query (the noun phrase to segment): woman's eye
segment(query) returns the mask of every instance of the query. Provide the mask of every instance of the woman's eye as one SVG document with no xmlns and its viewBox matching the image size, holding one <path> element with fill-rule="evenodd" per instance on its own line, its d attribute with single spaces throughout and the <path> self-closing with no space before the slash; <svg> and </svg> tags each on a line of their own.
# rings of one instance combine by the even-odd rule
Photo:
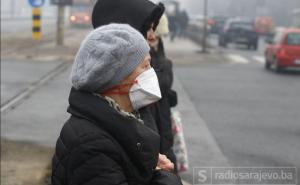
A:
<svg viewBox="0 0 300 185">
<path fill-rule="evenodd" d="M 147 69 L 151 68 L 150 64 L 147 64 L 147 66 L 146 64 L 144 68 Z"/>
</svg>

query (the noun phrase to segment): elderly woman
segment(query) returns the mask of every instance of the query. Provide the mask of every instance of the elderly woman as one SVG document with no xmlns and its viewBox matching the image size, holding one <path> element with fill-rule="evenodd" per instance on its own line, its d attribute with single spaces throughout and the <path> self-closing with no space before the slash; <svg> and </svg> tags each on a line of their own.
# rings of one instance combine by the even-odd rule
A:
<svg viewBox="0 0 300 185">
<path fill-rule="evenodd" d="M 94 28 L 107 24 L 112 23 L 123 23 L 128 24 L 138 30 L 145 38 L 148 42 L 149 45 L 157 41 L 156 36 L 154 32 L 159 23 L 164 11 L 164 7 L 162 3 L 156 4 L 148 0 L 97 0 L 93 9 L 92 18 L 92 23 Z M 166 103 L 165 93 L 165 88 L 162 88 L 163 101 L 157 103 L 143 108 L 138 110 L 142 119 L 147 120 L 145 124 L 160 135 L 160 151 L 161 155 L 160 160 L 165 155 L 176 165 L 176 159 L 172 149 L 173 143 L 173 137 L 171 129 L 170 108 L 165 109 L 159 109 L 161 102 Z M 161 75 L 158 73 L 159 80 L 165 82 L 167 79 L 167 83 L 159 83 L 165 85 L 171 84 L 168 79 L 169 75 L 165 76 L 161 79 Z M 155 51 L 150 53 L 152 59 L 156 60 L 157 56 Z M 151 62 L 151 65 L 155 64 L 155 62 Z M 169 71 L 171 71 L 166 69 L 164 73 Z M 154 66 L 154 70 L 158 68 Z M 172 69 L 169 66 L 168 69 Z M 165 64 L 169 62 L 164 62 Z"/>
<path fill-rule="evenodd" d="M 160 99 L 161 95 L 156 74 L 150 65 L 149 45 L 140 33 L 128 25 L 122 24 L 111 24 L 98 28 L 90 33 L 82 43 L 74 62 L 71 76 L 73 87 L 70 94 L 68 112 L 72 115 L 65 124 L 57 141 L 52 167 L 52 185 L 59 185 L 181 185 L 180 177 L 167 170 L 172 168 L 172 163 L 167 159 L 158 161 L 159 155 L 160 139 L 158 134 L 148 127 L 135 110 L 148 105 Z"/>
</svg>

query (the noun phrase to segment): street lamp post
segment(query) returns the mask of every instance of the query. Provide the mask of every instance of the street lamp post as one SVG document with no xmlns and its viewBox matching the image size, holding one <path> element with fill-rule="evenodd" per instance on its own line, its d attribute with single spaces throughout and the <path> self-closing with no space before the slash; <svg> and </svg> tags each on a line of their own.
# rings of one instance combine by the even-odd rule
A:
<svg viewBox="0 0 300 185">
<path fill-rule="evenodd" d="M 64 18 L 65 12 L 65 5 L 61 4 L 59 4 L 58 7 L 57 23 L 56 40 L 56 44 L 62 46 L 64 43 L 64 20 L 65 16 Z"/>
<path fill-rule="evenodd" d="M 206 53 L 207 43 L 206 44 L 207 34 L 207 12 L 208 6 L 207 8 L 208 4 L 208 1 L 206 0 L 204 0 L 204 28 L 203 32 L 202 45 L 202 52 L 205 53 Z"/>
</svg>

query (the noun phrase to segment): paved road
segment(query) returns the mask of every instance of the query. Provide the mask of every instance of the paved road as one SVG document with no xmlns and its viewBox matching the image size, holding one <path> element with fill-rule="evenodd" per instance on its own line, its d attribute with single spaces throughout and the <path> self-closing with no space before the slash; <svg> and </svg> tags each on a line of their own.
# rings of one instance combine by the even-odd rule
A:
<svg viewBox="0 0 300 185">
<path fill-rule="evenodd" d="M 1 137 L 13 140 L 30 142 L 53 147 L 55 143 L 63 123 L 68 117 L 66 110 L 68 103 L 68 95 L 70 88 L 69 76 L 71 63 L 80 44 L 80 43 L 89 30 L 83 29 L 77 30 L 68 30 L 68 35 L 65 39 L 65 46 L 59 47 L 53 47 L 56 45 L 52 42 L 46 43 L 37 49 L 33 48 L 29 49 L 29 53 L 34 53 L 35 56 L 31 59 L 21 59 L 25 56 L 17 52 L 15 56 L 18 60 L 4 58 L 1 62 Z M 76 37 L 73 36 L 75 33 Z"/>
<path fill-rule="evenodd" d="M 6 70 L 1 70 L 1 105 L 5 104 L 6 102 L 10 100 L 21 92 L 40 79 L 50 71 L 51 71 L 63 62 L 51 61 L 42 62 L 40 61 L 34 61 L 6 60 L 1 62 L 1 68 Z"/>
<path fill-rule="evenodd" d="M 235 166 L 296 166 L 300 170 L 300 97 L 300 71 L 281 74 L 276 74 L 272 72 L 264 70 L 263 61 L 263 49 L 264 45 L 262 42 L 259 51 L 250 51 L 246 50 L 241 46 L 231 46 L 227 49 L 222 49 L 218 48 L 213 54 L 220 56 L 219 61 L 209 63 L 200 61 L 194 65 L 186 64 L 176 65 L 175 73 L 182 83 L 191 100 L 194 104 L 199 114 L 206 123 L 209 129 L 216 140 L 222 152 L 228 160 L 230 165 Z M 198 57 L 202 58 L 200 54 L 195 53 L 194 58 Z M 174 60 L 180 60 L 175 57 Z"/>
<path fill-rule="evenodd" d="M 55 143 L 61 129 L 64 121 L 67 120 L 68 116 L 66 109 L 68 105 L 68 94 L 70 89 L 70 85 L 69 80 L 70 68 L 50 81 L 49 81 L 38 89 L 38 90 L 31 94 L 29 98 L 19 105 L 14 109 L 6 113 L 1 116 L 1 137 L 3 137 L 12 140 L 29 142 L 45 146 L 49 146 L 53 147 Z"/>
</svg>

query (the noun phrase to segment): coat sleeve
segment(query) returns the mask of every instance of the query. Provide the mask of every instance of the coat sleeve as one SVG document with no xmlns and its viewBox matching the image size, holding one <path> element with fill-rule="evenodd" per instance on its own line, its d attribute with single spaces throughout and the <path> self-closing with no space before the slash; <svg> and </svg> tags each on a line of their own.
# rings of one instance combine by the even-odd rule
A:
<svg viewBox="0 0 300 185">
<path fill-rule="evenodd" d="M 128 185 L 126 178 L 123 172 L 121 167 L 113 158 L 113 152 L 108 157 L 108 153 L 99 151 L 99 144 L 108 144 L 101 141 L 94 141 L 85 144 L 81 144 L 76 151 L 72 152 L 71 157 L 69 161 L 69 168 L 73 170 L 68 170 L 69 174 L 68 175 L 68 185 L 99 185 L 103 184 L 108 185 Z"/>
<path fill-rule="evenodd" d="M 151 185 L 182 185 L 182 184 L 181 180 L 179 176 L 171 172 L 170 172 L 163 170 L 159 170 L 154 172 L 152 180 Z"/>
</svg>

